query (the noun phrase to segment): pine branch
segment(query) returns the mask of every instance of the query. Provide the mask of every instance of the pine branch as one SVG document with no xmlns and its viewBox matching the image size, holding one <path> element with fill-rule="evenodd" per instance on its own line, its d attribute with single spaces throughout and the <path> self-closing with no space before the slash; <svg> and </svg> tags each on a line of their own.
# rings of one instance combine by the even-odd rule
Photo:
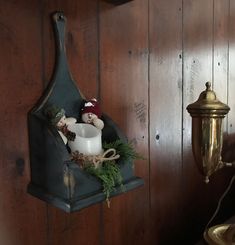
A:
<svg viewBox="0 0 235 245">
<path fill-rule="evenodd" d="M 115 186 L 117 185 L 122 186 L 122 178 L 120 170 L 118 166 L 115 162 L 116 161 L 110 161 L 108 162 L 104 162 L 102 167 L 96 168 L 95 169 L 94 165 L 89 165 L 84 168 L 84 170 L 88 172 L 90 174 L 96 177 L 102 182 L 103 190 L 104 193 L 106 197 L 106 200 L 109 200 L 110 194 L 111 192 L 115 190 Z"/>
<path fill-rule="evenodd" d="M 86 162 L 86 164 L 83 164 L 84 168 L 83 169 L 88 173 L 94 176 L 100 180 L 102 184 L 104 194 L 105 194 L 108 205 L 109 207 L 109 198 L 112 191 L 114 191 L 116 186 L 119 186 L 124 193 L 125 190 L 123 185 L 123 181 L 121 173 L 119 166 L 114 159 L 110 161 L 104 161 L 101 166 L 100 165 L 97 169 L 92 162 Z M 104 151 L 113 148 L 117 151 L 115 152 L 120 155 L 120 159 L 124 161 L 128 161 L 138 159 L 144 159 L 143 157 L 136 152 L 133 146 L 130 142 L 126 143 L 121 140 L 116 140 L 116 141 L 109 143 L 103 143 L 103 147 Z"/>
<path fill-rule="evenodd" d="M 128 142 L 129 143 L 125 143 L 121 140 L 116 140 L 116 141 L 109 143 L 104 142 L 103 145 L 104 150 L 106 150 L 112 148 L 116 149 L 117 153 L 118 154 L 119 154 L 121 159 L 125 161 L 132 160 L 140 159 L 144 160 L 145 158 L 136 152 L 132 143 Z"/>
</svg>

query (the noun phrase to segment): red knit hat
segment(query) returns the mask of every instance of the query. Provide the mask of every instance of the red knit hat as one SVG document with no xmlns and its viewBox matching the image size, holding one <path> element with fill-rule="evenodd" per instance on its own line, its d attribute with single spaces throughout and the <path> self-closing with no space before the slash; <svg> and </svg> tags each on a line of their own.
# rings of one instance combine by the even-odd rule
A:
<svg viewBox="0 0 235 245">
<path fill-rule="evenodd" d="M 94 98 L 90 100 L 85 103 L 83 108 L 81 110 L 81 114 L 89 113 L 93 113 L 94 114 L 99 118 L 100 118 L 102 114 L 100 108 L 100 107 L 96 99 Z"/>
</svg>

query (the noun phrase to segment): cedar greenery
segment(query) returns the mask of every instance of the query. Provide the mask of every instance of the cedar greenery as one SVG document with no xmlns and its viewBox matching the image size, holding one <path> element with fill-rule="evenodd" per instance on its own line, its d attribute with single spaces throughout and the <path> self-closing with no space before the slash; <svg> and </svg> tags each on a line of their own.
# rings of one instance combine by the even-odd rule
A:
<svg viewBox="0 0 235 245">
<path fill-rule="evenodd" d="M 109 207 L 109 199 L 111 192 L 115 190 L 115 186 L 120 186 L 124 192 L 125 190 L 122 181 L 123 181 L 120 169 L 119 164 L 117 164 L 115 160 L 111 160 L 113 161 L 104 161 L 100 167 L 96 168 L 95 167 L 92 163 L 88 164 L 85 165 L 84 170 L 88 173 L 94 176 L 100 180 L 102 184 L 103 188 L 103 191 L 106 197 L 106 200 Z M 127 161 L 133 160 L 136 159 L 143 159 L 143 157 L 138 154 L 134 149 L 132 144 L 128 142 L 129 143 L 126 143 L 120 140 L 116 140 L 116 141 L 109 143 L 103 143 L 103 147 L 104 151 L 108 150 L 109 149 L 114 148 L 116 151 L 120 156 L 120 160 Z"/>
<path fill-rule="evenodd" d="M 136 152 L 132 143 L 130 142 L 125 143 L 121 140 L 120 139 L 113 142 L 109 143 L 104 142 L 103 145 L 104 150 L 111 149 L 109 148 L 114 148 L 119 156 L 120 154 L 120 159 L 126 161 L 138 159 L 140 159 L 144 160 L 144 159 L 141 155 Z"/>
<path fill-rule="evenodd" d="M 107 162 L 106 160 L 101 167 L 95 168 L 95 166 L 91 164 L 86 166 L 85 169 L 88 173 L 96 177 L 102 182 L 103 190 L 104 193 L 106 197 L 106 201 L 109 202 L 110 193 L 115 190 L 115 186 L 118 185 L 122 187 L 122 178 L 119 166 L 117 165 L 115 161 L 111 161 Z"/>
</svg>

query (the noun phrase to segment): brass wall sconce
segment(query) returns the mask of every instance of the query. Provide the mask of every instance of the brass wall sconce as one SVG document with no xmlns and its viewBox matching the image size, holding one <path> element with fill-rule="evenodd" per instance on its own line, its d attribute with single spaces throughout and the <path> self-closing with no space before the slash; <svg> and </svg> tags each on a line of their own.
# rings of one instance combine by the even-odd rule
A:
<svg viewBox="0 0 235 245">
<path fill-rule="evenodd" d="M 223 143 L 223 119 L 230 109 L 227 105 L 217 100 L 216 95 L 211 88 L 211 83 L 207 81 L 206 86 L 206 90 L 201 93 L 197 101 L 187 106 L 187 109 L 190 114 L 192 118 L 192 142 L 193 154 L 198 168 L 200 172 L 204 177 L 207 184 L 211 175 L 219 169 L 226 166 L 234 166 L 234 163 L 229 163 L 223 162 L 221 158 L 221 154 Z"/>
<path fill-rule="evenodd" d="M 216 95 L 211 88 L 211 83 L 207 82 L 206 85 L 206 90 L 201 93 L 197 101 L 187 106 L 188 111 L 192 117 L 192 142 L 193 154 L 198 168 L 200 172 L 204 177 L 207 184 L 211 175 L 218 170 L 226 166 L 235 167 L 235 162 L 231 163 L 225 162 L 222 161 L 221 153 L 223 144 L 223 124 L 222 126 L 223 119 L 230 109 L 227 105 L 217 100 Z M 235 224 L 221 224 L 212 227 L 205 230 L 204 237 L 208 244 L 218 245 L 235 244 Z M 235 178 L 235 175 L 230 182 L 231 184 Z M 209 223 L 210 223 L 214 216 L 213 216 Z"/>
</svg>

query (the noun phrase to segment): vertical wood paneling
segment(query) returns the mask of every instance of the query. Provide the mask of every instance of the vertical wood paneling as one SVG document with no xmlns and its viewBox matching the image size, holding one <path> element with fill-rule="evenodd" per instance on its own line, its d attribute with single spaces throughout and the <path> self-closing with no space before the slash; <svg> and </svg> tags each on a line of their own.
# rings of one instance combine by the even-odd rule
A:
<svg viewBox="0 0 235 245">
<path fill-rule="evenodd" d="M 209 205 L 211 196 L 210 194 L 213 190 L 211 183 L 207 185 L 203 181 L 202 175 L 200 176 L 192 155 L 191 134 L 191 125 L 192 121 L 190 116 L 186 109 L 187 105 L 195 101 L 203 90 L 205 90 L 205 83 L 208 81 L 212 81 L 213 75 L 213 35 L 214 31 L 213 20 L 213 9 L 214 5 L 212 0 L 206 1 L 200 0 L 196 1 L 190 0 L 183 2 L 184 6 L 183 29 L 184 58 L 183 75 L 184 84 L 183 95 L 183 166 L 183 182 L 184 218 L 184 222 L 185 239 L 191 239 L 202 234 L 204 227 L 209 219 L 209 215 L 214 211 L 214 207 Z M 193 236 L 191 233 L 192 229 L 194 232 Z M 194 224 L 198 224 L 196 228 Z"/>
<path fill-rule="evenodd" d="M 0 121 L 0 216 L 0 244 L 9 245 L 16 245 L 46 244 L 46 207 L 45 203 L 40 202 L 26 194 L 27 185 L 29 181 L 29 159 L 27 129 L 27 113 L 36 99 L 38 95 L 42 90 L 41 79 L 42 68 L 41 59 L 41 37 L 40 14 L 41 4 L 37 1 L 33 2 L 29 1 L 20 2 L 14 1 L 0 1 L 0 90 L 1 94 L 0 99 L 0 110 L 2 117 Z"/>
<path fill-rule="evenodd" d="M 97 1 L 90 0 L 70 1 L 66 2 L 59 0 L 54 0 L 45 3 L 43 16 L 44 20 L 44 31 L 43 35 L 44 39 L 44 45 L 43 49 L 45 66 L 45 81 L 48 82 L 51 77 L 54 65 L 55 58 L 54 51 L 54 35 L 51 20 L 51 14 L 56 11 L 63 11 L 67 19 L 66 30 L 66 42 L 67 56 L 72 76 L 77 83 L 80 89 L 87 98 L 97 97 L 97 72 L 98 62 L 97 58 L 98 54 L 98 48 L 97 11 Z"/>
<path fill-rule="evenodd" d="M 179 231 L 176 224 L 180 219 L 180 205 L 181 167 L 181 142 L 182 114 L 182 4 L 181 0 L 168 1 L 162 0 L 150 0 L 150 89 L 150 148 L 151 170 L 150 174 L 151 206 L 152 229 L 153 241 L 162 241 L 158 244 L 172 244 Z M 172 232 L 170 237 L 168 232 Z"/>
<path fill-rule="evenodd" d="M 218 1 L 214 1 L 214 34 L 213 43 L 214 41 L 213 50 L 213 88 L 216 93 L 218 99 L 227 104 L 227 93 L 228 71 L 228 40 L 229 8 L 229 0 L 220 0 Z M 225 125 L 226 127 L 226 122 Z"/>
<path fill-rule="evenodd" d="M 229 0 L 228 29 L 228 43 L 229 47 L 228 60 L 228 93 L 227 102 L 230 108 L 230 111 L 228 115 L 228 135 L 225 139 L 224 150 L 224 155 L 226 160 L 229 161 L 234 161 L 235 159 L 235 126 L 234 128 L 235 117 L 234 113 L 235 109 L 235 103 L 234 96 L 233 92 L 235 88 L 235 74 L 234 70 L 235 64 L 235 32 L 234 28 L 235 12 L 235 2 L 231 0 Z M 233 197 L 234 197 L 235 186 L 233 184 L 227 199 L 231 202 L 227 202 L 227 206 L 224 205 L 224 210 L 221 212 L 223 216 L 226 211 L 227 218 L 230 214 L 234 214 L 234 205 L 235 201 Z M 234 169 L 228 169 L 230 175 L 231 177 L 234 173 Z"/>
<path fill-rule="evenodd" d="M 212 51 L 213 29 L 213 1 L 211 0 L 205 2 L 201 0 L 197 1 L 184 1 L 184 14 L 183 31 L 184 35 L 183 39 L 184 47 L 184 71 L 183 75 L 184 83 L 184 103 L 183 108 L 186 109 L 187 105 L 195 101 L 203 90 L 205 90 L 205 83 L 208 81 L 212 81 Z M 184 138 L 184 154 L 190 153 L 187 159 L 191 161 L 189 162 L 185 163 L 184 168 L 185 171 L 190 170 L 189 172 L 194 173 L 195 169 L 191 166 L 195 165 L 192 160 L 191 143 L 191 118 L 187 111 L 183 109 L 184 115 L 184 132 L 183 130 Z M 202 9 L 202 2 L 204 3 Z M 187 177 L 191 178 L 191 175 Z"/>
<path fill-rule="evenodd" d="M 148 153 L 148 1 L 136 0 L 114 8 L 111 4 L 101 3 L 100 8 L 100 68 L 101 91 L 100 95 L 103 111 L 110 115 L 113 119 L 123 130 L 129 139 L 134 141 L 136 150 L 147 157 Z M 148 161 L 135 161 L 135 173 L 145 179 L 145 186 L 138 189 L 115 198 L 111 202 L 111 209 L 107 208 L 106 204 L 103 205 L 104 215 L 104 231 L 103 244 L 107 245 L 134 244 L 149 244 L 148 238 L 149 192 L 148 174 L 149 170 Z"/>
<path fill-rule="evenodd" d="M 83 94 L 89 99 L 97 96 L 97 70 L 98 64 L 97 19 L 97 2 L 92 0 L 70 1 L 67 2 L 58 0 L 48 1 L 44 6 L 43 19 L 44 17 L 44 27 L 43 34 L 44 38 L 43 47 L 45 70 L 45 83 L 48 83 L 51 76 L 54 64 L 54 36 L 51 23 L 51 14 L 56 11 L 63 11 L 67 19 L 66 30 L 66 42 L 67 56 L 70 67 L 71 74 L 78 85 Z M 49 244 L 58 245 L 82 244 L 83 245 L 96 245 L 100 244 L 101 238 L 100 230 L 101 216 L 101 205 L 98 204 L 77 213 L 69 214 L 63 212 L 49 205 L 48 208 L 48 240 Z"/>
<path fill-rule="evenodd" d="M 191 118 L 185 107 L 197 99 L 201 91 L 205 89 L 204 83 L 212 80 L 214 89 L 220 101 L 227 102 L 231 109 L 225 127 L 229 134 L 226 140 L 225 156 L 234 161 L 234 139 L 235 101 L 233 94 L 235 87 L 235 31 L 233 27 L 235 18 L 235 1 L 228 0 L 136 0 L 117 6 L 98 0 L 64 1 L 60 0 L 44 1 L 0 1 L 0 99 L 2 119 L 0 125 L 0 244 L 9 245 L 68 245 L 72 244 L 89 245 L 118 245 L 193 244 L 194 240 L 200 237 L 205 226 L 214 211 L 219 197 L 226 187 L 234 171 L 225 169 L 215 174 L 208 185 L 204 184 L 192 156 L 191 139 Z M 27 127 L 27 112 L 38 99 L 51 77 L 55 60 L 54 39 L 51 22 L 51 13 L 58 10 L 64 12 L 67 19 L 66 42 L 67 54 L 72 75 L 86 98 L 99 97 L 103 111 L 111 116 L 135 145 L 137 151 L 148 158 L 146 161 L 136 161 L 135 174 L 145 179 L 145 186 L 111 199 L 110 210 L 105 203 L 95 205 L 73 214 L 68 214 L 26 194 L 26 187 L 30 179 L 29 170 Z M 222 207 L 214 223 L 233 213 L 233 204 L 231 195 Z"/>
<path fill-rule="evenodd" d="M 228 59 L 229 43 L 228 39 L 229 29 L 229 0 L 223 1 L 214 1 L 213 24 L 213 40 L 212 59 L 213 57 L 212 64 L 213 88 L 215 92 L 218 99 L 223 103 L 227 103 L 228 93 Z M 222 169 L 224 170 L 215 174 L 210 185 L 211 190 L 216 188 L 216 192 L 210 191 L 210 197 L 208 203 L 208 207 L 215 207 L 215 203 L 217 203 L 220 197 L 225 190 L 233 173 L 232 169 Z M 217 216 L 212 220 L 211 225 L 216 224 L 221 221 L 221 214 L 225 216 L 226 210 L 226 205 L 221 205 L 221 208 Z M 227 116 L 224 120 L 224 136 L 226 136 L 226 132 L 228 132 Z M 215 211 L 211 209 L 210 214 Z M 227 140 L 227 137 L 224 138 Z"/>
<path fill-rule="evenodd" d="M 215 92 L 218 99 L 223 103 L 227 103 L 227 91 L 228 85 L 227 87 L 228 79 L 228 39 L 229 7 L 229 0 L 225 1 L 214 1 L 214 10 L 213 17 L 214 15 L 213 26 L 213 65 L 212 70 L 213 74 L 213 88 Z M 227 132 L 227 117 L 224 120 L 224 132 Z"/>
<path fill-rule="evenodd" d="M 228 79 L 228 41 L 229 7 L 229 0 L 223 1 L 225 0 L 220 0 L 218 1 L 214 1 L 214 35 L 213 42 L 214 40 L 213 51 L 213 88 L 216 93 L 218 99 L 224 103 L 227 103 L 227 91 L 228 85 L 227 87 Z M 227 118 L 225 118 L 224 123 L 224 131 L 228 132 L 227 131 Z"/>
<path fill-rule="evenodd" d="M 228 103 L 231 109 L 228 116 L 229 133 L 234 135 L 235 131 L 235 102 L 234 95 L 233 91 L 235 91 L 235 69 L 234 71 L 235 63 L 235 30 L 234 26 L 235 16 L 235 2 L 231 0 L 230 1 L 229 24 L 229 63 L 228 67 L 229 71 L 229 84 L 228 99 Z M 233 142 L 235 142 L 235 139 L 233 139 Z"/>
</svg>

